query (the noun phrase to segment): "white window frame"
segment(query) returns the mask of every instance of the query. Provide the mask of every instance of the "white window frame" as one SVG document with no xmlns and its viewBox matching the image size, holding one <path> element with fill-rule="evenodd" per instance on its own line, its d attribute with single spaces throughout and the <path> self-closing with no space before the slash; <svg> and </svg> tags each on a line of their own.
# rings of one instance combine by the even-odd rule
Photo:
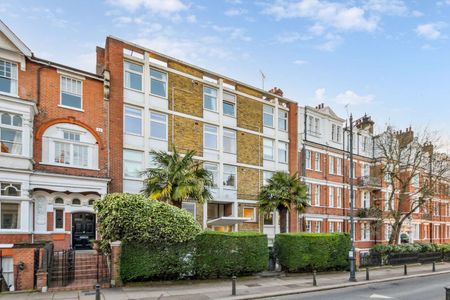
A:
<svg viewBox="0 0 450 300">
<path fill-rule="evenodd" d="M 314 122 L 314 126 L 315 132 L 318 136 L 319 135 L 321 134 L 320 130 L 321 130 L 320 122 L 320 118 L 315 118 Z"/>
<path fill-rule="evenodd" d="M 336 175 L 342 176 L 342 158 L 336 158 Z"/>
<path fill-rule="evenodd" d="M 203 139 L 203 145 L 204 149 L 216 150 L 217 152 L 218 148 L 218 135 L 219 135 L 218 131 L 218 127 L 213 125 L 208 124 L 204 124 Z M 211 147 L 206 145 L 206 138 L 205 138 L 208 134 L 213 136 L 214 134 L 215 136 L 215 142 L 216 146 L 215 147 Z M 212 131 L 216 130 L 215 131 L 215 132 Z"/>
<path fill-rule="evenodd" d="M 263 105 L 263 126 L 266 127 L 270 128 L 274 128 L 275 125 L 274 120 L 274 107 L 269 105 Z M 270 125 L 271 124 L 266 124 L 266 116 L 270 117 L 272 121 L 271 120 L 272 124 Z"/>
<path fill-rule="evenodd" d="M 336 187 L 336 207 L 338 208 L 342 208 L 342 188 L 338 187 L 337 189 Z"/>
<path fill-rule="evenodd" d="M 305 232 L 311 233 L 312 231 L 312 221 L 308 220 L 305 222 Z"/>
<path fill-rule="evenodd" d="M 311 161 L 312 152 L 309 150 L 305 150 L 305 168 L 309 170 L 312 170 L 312 159 Z"/>
<path fill-rule="evenodd" d="M 4 198 L 5 197 L 12 198 L 17 197 L 21 197 L 22 193 L 22 183 L 16 182 L 3 181 L 1 182 L 0 183 L 0 197 Z M 15 196 L 3 194 L 9 188 L 15 189 L 18 194 L 18 195 Z M 3 184 L 6 187 L 2 187 Z"/>
<path fill-rule="evenodd" d="M 79 111 L 83 111 L 83 81 L 79 79 L 72 77 L 64 75 L 60 75 L 60 99 L 59 106 L 65 108 Z M 68 94 L 74 96 L 80 97 L 80 108 L 74 107 L 68 105 L 64 105 L 62 102 L 62 95 L 63 93 Z M 67 80 L 71 82 L 71 86 L 73 86 L 73 83 L 79 84 L 80 88 L 79 95 L 77 90 L 75 93 L 72 89 L 72 91 L 63 91 L 63 79 Z"/>
<path fill-rule="evenodd" d="M 316 221 L 315 224 L 315 231 L 313 232 L 317 233 L 321 233 L 321 225 L 322 221 Z"/>
<path fill-rule="evenodd" d="M 127 161 L 132 163 L 136 163 L 136 166 L 139 162 L 141 165 L 140 171 L 144 170 L 143 169 L 142 164 L 144 158 L 144 154 L 146 154 L 142 151 L 140 151 L 128 149 L 123 149 L 123 178 L 126 179 L 142 179 L 142 176 L 140 175 L 135 176 L 137 177 L 127 176 L 125 173 L 125 166 Z M 134 160 L 136 161 L 130 160 L 125 158 L 125 152 L 131 152 L 140 153 L 142 158 L 139 160 Z"/>
<path fill-rule="evenodd" d="M 366 208 L 366 209 L 370 208 L 370 193 L 367 191 L 361 191 L 361 208 Z"/>
<path fill-rule="evenodd" d="M 149 89 L 150 94 L 157 97 L 167 99 L 168 97 L 168 73 L 155 68 L 150 68 L 149 71 L 150 84 Z M 165 86 L 165 95 L 160 95 L 153 93 L 152 92 L 152 82 L 153 80 L 156 81 L 163 83 Z M 165 78 L 165 80 L 162 80 L 156 77 L 151 75 L 151 72 L 154 71 L 164 74 Z"/>
<path fill-rule="evenodd" d="M 314 206 L 320 206 L 321 204 L 320 199 L 321 201 L 321 185 L 317 184 L 315 185 L 314 202 Z"/>
<path fill-rule="evenodd" d="M 314 160 L 315 164 L 314 168 L 316 172 L 317 171 L 320 172 L 321 170 L 321 153 L 317 152 L 314 152 Z"/>
<path fill-rule="evenodd" d="M 328 186 L 329 198 L 329 207 L 334 207 L 335 205 L 334 197 L 335 195 L 334 187 L 330 186 Z"/>
<path fill-rule="evenodd" d="M 218 89 L 214 87 L 206 85 L 203 88 L 203 109 L 208 111 L 217 112 L 218 110 Z M 204 96 L 208 96 L 214 99 L 214 108 L 215 109 L 207 108 L 205 104 L 207 102 L 205 101 L 206 97 Z M 206 91 L 206 89 L 214 90 L 215 91 L 215 95 Z"/>
<path fill-rule="evenodd" d="M 150 114 L 149 118 L 150 122 L 150 126 L 149 135 L 151 139 L 158 140 L 167 141 L 168 139 L 168 115 L 166 114 L 153 111 L 150 111 Z M 153 123 L 156 123 L 164 125 L 165 130 L 164 128 L 165 133 L 163 138 L 159 137 L 152 136 L 152 129 Z M 156 119 L 153 118 L 154 114 L 155 115 L 163 116 L 165 120 L 163 121 Z"/>
<path fill-rule="evenodd" d="M 287 164 L 289 159 L 288 147 L 288 143 L 279 141 L 278 144 L 278 161 L 281 163 Z M 283 155 L 285 159 L 283 160 L 282 161 Z M 284 149 L 281 147 L 285 147 Z"/>
<path fill-rule="evenodd" d="M 24 135 L 24 120 L 23 116 L 18 114 L 6 112 L 7 111 L 0 111 L 0 153 L 10 155 L 19 156 L 23 155 L 24 151 L 23 147 Z M 2 142 L 7 143 L 11 143 L 11 141 L 5 140 L 3 140 L 1 130 L 3 129 L 17 131 L 20 136 L 20 141 L 18 142 L 12 142 L 14 149 L 14 145 L 20 145 L 20 151 L 17 153 L 9 152 L 11 153 L 1 151 L 1 146 Z M 3 117 L 3 115 L 9 115 L 11 120 L 10 124 L 4 124 L 2 123 Z M 20 120 L 21 126 L 18 126 L 14 125 L 14 118 L 16 117 L 20 118 Z"/>
<path fill-rule="evenodd" d="M 274 172 L 270 171 L 268 171 L 264 170 L 263 173 L 263 185 L 267 185 L 269 183 L 266 181 L 272 177 Z"/>
<path fill-rule="evenodd" d="M 54 231 L 65 231 L 65 211 L 64 207 L 56 207 L 58 208 L 54 208 L 53 214 L 54 212 L 53 221 L 53 227 Z M 62 211 L 63 216 L 62 227 L 63 228 L 57 228 L 56 225 L 56 211 L 59 211 L 57 210 Z"/>
<path fill-rule="evenodd" d="M 235 130 L 224 128 L 223 131 L 223 152 L 225 153 L 236 154 L 237 148 L 237 134 Z M 225 145 L 226 145 L 225 141 L 226 139 L 230 140 L 231 149 L 226 149 Z"/>
<path fill-rule="evenodd" d="M 254 222 L 258 221 L 256 219 L 256 207 L 254 207 L 244 206 L 243 209 L 242 213 L 244 218 L 245 218 L 245 213 L 244 213 L 246 209 L 250 209 L 254 212 L 252 212 L 252 216 L 251 219 L 244 221 L 247 222 Z"/>
<path fill-rule="evenodd" d="M 195 219 L 196 217 L 196 203 L 194 202 L 189 202 L 183 201 L 182 204 L 182 209 L 183 209 L 192 214 Z M 191 206 L 192 209 L 193 207 L 193 213 L 185 207 L 190 206 Z"/>
<path fill-rule="evenodd" d="M 222 185 L 224 189 L 237 190 L 237 168 L 236 166 L 224 164 L 223 166 L 223 170 L 222 175 L 223 173 L 222 179 L 223 185 Z M 227 179 L 226 174 L 228 175 L 229 174 L 234 175 L 234 182 L 233 186 L 226 185 L 225 183 L 225 179 Z M 229 170 L 233 169 L 233 172 L 228 172 L 226 171 L 226 167 L 230 168 Z"/>
<path fill-rule="evenodd" d="M 334 233 L 334 223 L 336 222 L 329 221 L 328 224 L 329 225 L 328 228 L 329 226 L 328 231 L 330 233 Z"/>
<path fill-rule="evenodd" d="M 21 229 L 21 216 L 22 218 L 21 211 L 21 202 L 0 201 L 0 230 L 5 231 L 16 231 Z M 3 228 L 2 225 L 3 220 L 1 219 L 2 217 L 2 210 L 1 206 L 4 204 L 13 204 L 18 205 L 17 213 L 18 211 L 17 218 L 17 227 L 15 228 Z"/>
<path fill-rule="evenodd" d="M 213 184 L 213 188 L 217 188 L 218 187 L 220 178 L 219 173 L 219 165 L 216 163 L 206 163 L 206 161 L 203 165 L 203 168 L 208 171 L 212 174 Z"/>
<path fill-rule="evenodd" d="M 288 130 L 288 112 L 280 109 L 278 112 L 278 130 L 280 131 L 287 132 Z M 280 126 L 280 124 L 283 124 L 283 126 Z"/>
<path fill-rule="evenodd" d="M 329 174 L 333 175 L 334 173 L 334 157 L 329 155 L 328 157 L 329 173 Z"/>
<path fill-rule="evenodd" d="M 336 228 L 336 232 L 341 233 L 342 231 L 342 222 L 336 222 L 336 226 L 337 224 Z"/>
<path fill-rule="evenodd" d="M 223 101 L 222 106 L 226 105 L 225 104 L 225 103 L 233 106 L 233 115 L 232 115 L 225 113 L 224 107 L 222 107 L 222 111 L 224 116 L 233 117 L 231 118 L 236 118 L 236 95 L 230 93 L 224 92 L 223 95 Z"/>
<path fill-rule="evenodd" d="M 124 133 L 131 135 L 139 136 L 143 136 L 142 115 L 142 109 L 140 108 L 128 105 L 125 105 L 124 108 Z M 127 118 L 131 118 L 138 119 L 140 122 L 140 134 L 135 133 L 126 131 L 126 122 Z M 130 109 L 134 110 L 139 111 L 140 115 L 138 118 L 136 115 L 134 115 L 127 113 L 127 108 Z"/>
<path fill-rule="evenodd" d="M 433 231 L 434 239 L 440 239 L 440 225 L 432 225 L 434 226 Z"/>
<path fill-rule="evenodd" d="M 53 142 L 54 152 L 54 156 L 51 162 L 52 164 L 60 166 L 68 166 L 78 168 L 89 169 L 93 169 L 92 162 L 93 158 L 90 150 L 91 144 L 81 142 L 77 140 L 67 139 L 54 139 Z M 85 150 L 86 160 L 87 165 L 75 164 L 75 146 L 81 147 L 80 148 Z M 68 162 L 64 156 L 64 162 L 60 162 L 56 161 L 59 155 L 56 150 L 58 144 L 64 147 L 69 145 L 69 158 Z M 63 134 L 68 133 L 74 133 L 79 136 L 84 133 L 75 132 L 67 129 L 63 129 Z"/>
<path fill-rule="evenodd" d="M 0 74 L 0 78 L 1 77 L 11 80 L 11 84 L 10 88 L 11 92 L 7 93 L 9 92 L 0 91 L 0 93 L 10 95 L 17 95 L 18 93 L 18 73 L 19 75 L 18 68 L 18 64 L 16 63 L 2 58 L 1 60 L 0 58 L 0 64 L 4 64 L 4 70 L 5 70 L 3 74 Z M 9 63 L 11 69 L 10 76 L 6 76 L 6 67 Z"/>
<path fill-rule="evenodd" d="M 273 161 L 274 159 L 274 141 L 275 140 L 271 139 L 264 138 L 263 141 L 263 158 L 264 160 L 268 160 Z M 271 147 L 270 145 L 271 150 L 271 154 L 270 156 L 266 155 L 265 150 L 269 149 L 269 145 L 266 145 L 266 143 L 271 143 Z"/>
<path fill-rule="evenodd" d="M 370 239 L 370 224 L 365 222 L 361 223 L 361 240 L 364 241 L 369 241 Z"/>
<path fill-rule="evenodd" d="M 124 88 L 135 91 L 142 92 L 143 92 L 144 87 L 143 80 L 143 72 L 144 68 L 141 64 L 125 60 L 123 65 L 124 71 Z M 141 78 L 141 88 L 140 90 L 132 88 L 127 86 L 126 75 L 126 73 L 131 73 L 139 75 Z M 140 72 L 127 68 L 127 63 L 142 67 L 142 71 Z"/>
</svg>

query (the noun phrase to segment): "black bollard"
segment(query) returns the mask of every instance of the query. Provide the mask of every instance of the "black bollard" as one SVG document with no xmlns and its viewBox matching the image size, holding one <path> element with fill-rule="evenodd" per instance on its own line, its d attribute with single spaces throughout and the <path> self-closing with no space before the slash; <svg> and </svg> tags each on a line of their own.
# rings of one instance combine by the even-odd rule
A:
<svg viewBox="0 0 450 300">
<path fill-rule="evenodd" d="M 404 268 L 404 275 L 407 275 L 407 266 L 405 263 Z"/>
<path fill-rule="evenodd" d="M 316 274 L 316 270 L 313 270 L 313 286 L 317 286 Z"/>
<path fill-rule="evenodd" d="M 232 296 L 235 296 L 236 294 L 236 276 L 232 276 Z"/>
<path fill-rule="evenodd" d="M 366 280 L 369 280 L 369 269 L 370 268 L 366 267 Z"/>
<path fill-rule="evenodd" d="M 100 285 L 97 283 L 95 287 L 96 298 L 94 299 L 98 300 L 101 300 L 100 293 Z"/>
<path fill-rule="evenodd" d="M 432 267 L 432 272 L 435 272 L 436 270 L 435 263 L 433 260 Z"/>
<path fill-rule="evenodd" d="M 445 299 L 448 300 L 450 300 L 450 287 L 445 287 L 446 295 Z"/>
</svg>

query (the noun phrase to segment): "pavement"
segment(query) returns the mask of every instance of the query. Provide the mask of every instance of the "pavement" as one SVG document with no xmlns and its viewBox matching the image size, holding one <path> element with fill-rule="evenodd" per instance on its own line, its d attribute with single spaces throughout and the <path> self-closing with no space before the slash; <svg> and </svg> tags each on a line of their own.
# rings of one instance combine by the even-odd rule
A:
<svg viewBox="0 0 450 300">
<path fill-rule="evenodd" d="M 340 293 L 345 290 L 364 291 L 367 287 L 390 282 L 404 282 L 412 280 L 426 280 L 431 281 L 435 278 L 442 278 L 438 290 L 442 293 L 439 299 L 443 299 L 443 289 L 445 277 L 450 286 L 450 263 L 437 263 L 436 272 L 432 272 L 432 264 L 420 265 L 408 265 L 408 276 L 403 275 L 403 266 L 376 268 L 370 269 L 370 281 L 365 281 L 365 269 L 357 273 L 357 282 L 349 282 L 349 272 L 317 273 L 317 287 L 312 286 L 312 274 L 297 274 L 285 276 L 269 277 L 264 276 L 254 277 L 238 278 L 237 285 L 237 296 L 231 296 L 231 280 L 200 280 L 165 282 L 150 282 L 131 284 L 121 288 L 101 289 L 101 300 L 157 300 L 161 299 L 198 300 L 220 299 L 225 300 L 239 300 L 268 298 L 273 299 L 298 299 L 300 293 L 302 299 L 317 292 L 323 292 L 312 299 L 334 299 L 335 292 Z M 74 291 L 39 293 L 35 292 L 23 293 L 6 293 L 0 294 L 0 300 L 41 300 L 45 299 L 72 300 L 95 300 L 95 291 Z M 366 298 L 349 297 L 344 293 L 340 299 L 370 299 Z M 426 297 L 416 299 L 436 299 L 434 298 Z M 415 283 L 410 286 L 421 286 Z"/>
</svg>

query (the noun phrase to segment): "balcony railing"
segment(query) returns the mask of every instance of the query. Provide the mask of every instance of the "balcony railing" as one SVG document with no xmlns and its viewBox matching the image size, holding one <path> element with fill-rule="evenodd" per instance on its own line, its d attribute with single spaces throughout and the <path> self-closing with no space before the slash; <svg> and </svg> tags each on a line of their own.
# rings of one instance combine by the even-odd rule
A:
<svg viewBox="0 0 450 300">
<path fill-rule="evenodd" d="M 376 189 L 381 188 L 381 178 L 370 176 L 362 176 L 357 179 L 357 185 L 361 187 L 365 187 L 378 188 Z"/>
<path fill-rule="evenodd" d="M 361 208 L 357 210 L 356 215 L 357 217 L 362 218 L 371 218 L 380 219 L 382 216 L 382 211 L 380 208 L 376 207 L 373 207 L 369 208 Z"/>
</svg>

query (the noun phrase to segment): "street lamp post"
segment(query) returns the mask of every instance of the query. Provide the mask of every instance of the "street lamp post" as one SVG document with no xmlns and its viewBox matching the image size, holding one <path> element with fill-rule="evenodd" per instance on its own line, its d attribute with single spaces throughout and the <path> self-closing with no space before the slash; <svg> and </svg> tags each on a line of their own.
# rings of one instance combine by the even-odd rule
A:
<svg viewBox="0 0 450 300">
<path fill-rule="evenodd" d="M 349 281 L 354 282 L 356 281 L 355 270 L 355 258 L 354 235 L 355 231 L 354 224 L 354 201 L 353 178 L 353 173 L 354 168 L 353 159 L 353 118 L 351 113 L 349 121 L 350 125 L 349 132 L 350 130 L 349 144 L 350 152 L 349 156 L 350 162 L 350 216 L 350 225 L 351 245 L 351 249 L 349 253 L 350 270 L 350 274 Z"/>
</svg>

